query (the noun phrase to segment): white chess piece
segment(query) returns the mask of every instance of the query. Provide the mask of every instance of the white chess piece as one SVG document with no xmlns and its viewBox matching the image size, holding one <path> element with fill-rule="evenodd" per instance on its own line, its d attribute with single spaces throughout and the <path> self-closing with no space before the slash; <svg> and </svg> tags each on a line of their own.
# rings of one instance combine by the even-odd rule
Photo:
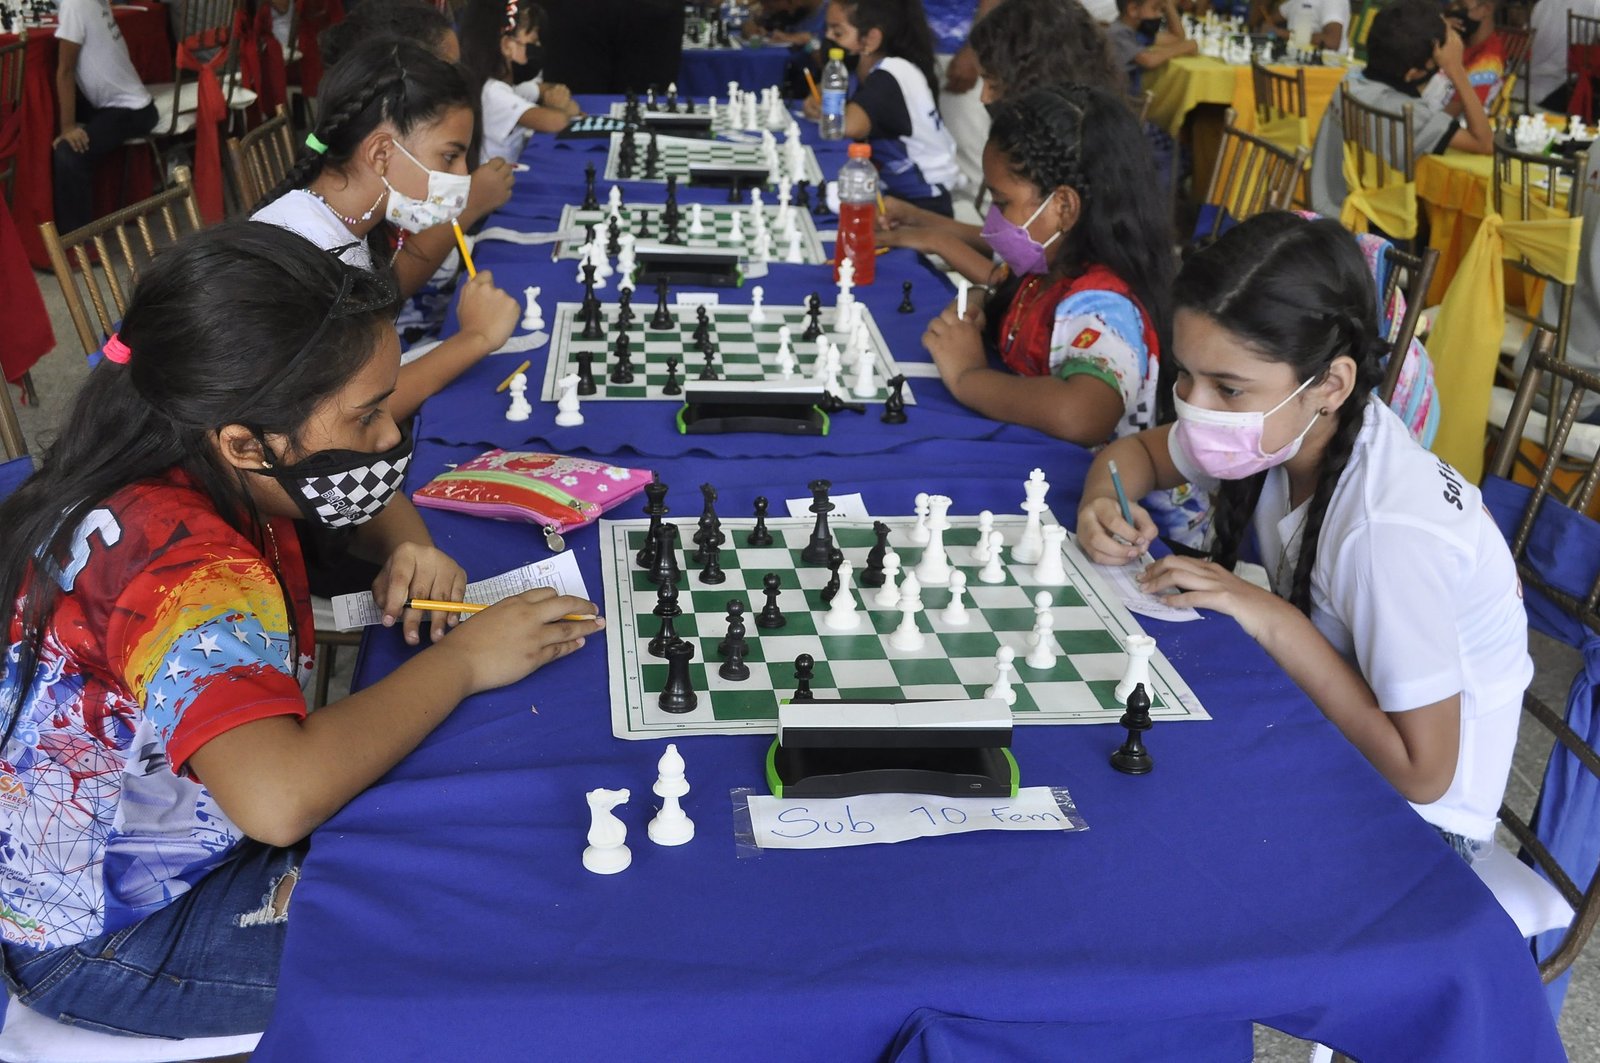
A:
<svg viewBox="0 0 1600 1063">
<path fill-rule="evenodd" d="M 957 277 L 957 304 L 958 316 L 964 318 L 967 312 L 968 294 L 972 284 L 963 277 Z"/>
<path fill-rule="evenodd" d="M 745 234 L 743 226 L 743 215 L 735 211 L 731 216 L 728 237 L 729 241 L 734 245 L 742 244 L 745 240 Z"/>
<path fill-rule="evenodd" d="M 874 599 L 874 604 L 883 608 L 894 608 L 899 602 L 901 597 L 897 581 L 901 561 L 898 554 L 894 550 L 890 549 L 885 552 L 883 559 L 884 581 Z"/>
<path fill-rule="evenodd" d="M 567 374 L 556 382 L 559 391 L 555 424 L 560 427 L 570 427 L 581 426 L 585 420 L 580 408 L 580 400 L 577 390 L 579 379 L 578 374 Z"/>
<path fill-rule="evenodd" d="M 947 624 L 955 626 L 965 626 L 969 621 L 969 614 L 963 599 L 966 592 L 967 577 L 965 573 L 958 569 L 951 572 L 949 577 L 950 601 L 940 615 L 940 619 Z"/>
<path fill-rule="evenodd" d="M 995 531 L 990 533 L 989 544 L 989 558 L 979 573 L 979 581 L 988 584 L 1000 584 L 1005 582 L 1006 574 L 1003 565 L 1002 553 L 1004 540 L 1001 532 Z"/>
<path fill-rule="evenodd" d="M 777 355 L 777 363 L 786 380 L 793 376 L 795 365 L 792 347 L 792 333 L 789 325 L 782 325 L 779 329 L 779 347 Z"/>
<path fill-rule="evenodd" d="M 855 361 L 856 373 L 851 391 L 853 396 L 860 398 L 874 398 L 878 392 L 878 388 L 871 359 L 859 358 Z"/>
<path fill-rule="evenodd" d="M 787 248 L 785 258 L 785 262 L 789 264 L 802 264 L 804 260 L 801 241 L 801 234 L 797 228 L 787 231 Z"/>
<path fill-rule="evenodd" d="M 830 604 L 830 608 L 824 619 L 824 625 L 831 630 L 840 631 L 854 630 L 860 627 L 861 621 L 852 590 L 853 564 L 848 560 L 843 560 L 838 568 L 839 587 Z"/>
<path fill-rule="evenodd" d="M 915 571 L 921 586 L 942 586 L 949 582 L 951 568 L 943 540 L 944 533 L 950 526 L 948 515 L 953 500 L 946 496 L 935 494 L 927 496 L 927 526 L 928 540 Z"/>
<path fill-rule="evenodd" d="M 1035 669 L 1048 670 L 1056 665 L 1057 647 L 1054 632 L 1055 621 L 1053 613 L 1046 611 L 1036 615 L 1034 630 L 1029 637 L 1031 649 L 1024 661 L 1027 665 Z"/>
<path fill-rule="evenodd" d="M 1016 694 L 1012 686 L 1012 673 L 1014 669 L 1015 649 L 1002 645 L 997 651 L 995 660 L 996 676 L 994 683 L 984 691 L 984 698 L 1000 698 L 1009 706 L 1015 704 Z"/>
<path fill-rule="evenodd" d="M 589 262 L 594 266 L 595 276 L 595 285 L 596 289 L 606 287 L 606 280 L 612 275 L 614 271 L 605 252 L 604 243 L 598 239 L 590 247 L 590 257 Z"/>
<path fill-rule="evenodd" d="M 1048 591 L 1040 591 L 1034 595 L 1033 604 L 1035 619 L 1044 613 L 1049 612 L 1054 603 L 1054 596 Z"/>
<path fill-rule="evenodd" d="M 920 585 L 914 572 L 908 570 L 901 585 L 898 606 L 902 614 L 901 623 L 891 635 L 889 642 L 891 648 L 909 652 L 922 649 L 927 640 L 917 624 L 916 614 L 922 610 Z"/>
<path fill-rule="evenodd" d="M 838 376 L 841 363 L 838 348 L 829 341 L 826 349 L 826 353 L 822 360 L 822 370 L 819 385 L 826 394 L 839 394 L 841 387 Z"/>
<path fill-rule="evenodd" d="M 1066 535 L 1066 529 L 1059 525 L 1051 525 L 1041 528 L 1042 546 L 1041 556 L 1033 571 L 1033 582 L 1042 586 L 1062 586 L 1069 582 L 1063 560 L 1062 550 Z"/>
<path fill-rule="evenodd" d="M 690 216 L 689 235 L 702 235 L 704 231 L 704 226 L 702 216 L 702 205 L 698 203 L 693 203 L 690 208 Z"/>
<path fill-rule="evenodd" d="M 658 845 L 675 846 L 687 843 L 694 837 L 694 825 L 681 807 L 680 799 L 688 793 L 690 788 L 685 778 L 685 764 L 674 743 L 669 743 L 658 762 L 658 777 L 652 788 L 653 793 L 662 799 L 661 809 L 647 826 L 647 836 Z"/>
<path fill-rule="evenodd" d="M 615 790 L 600 788 L 588 792 L 586 796 L 591 816 L 591 823 L 587 835 L 588 845 L 583 852 L 582 858 L 585 869 L 596 874 L 614 874 L 625 870 L 631 863 L 631 852 L 625 843 L 627 826 L 612 813 L 613 809 L 629 800 L 630 793 L 627 789 Z"/>
<path fill-rule="evenodd" d="M 1114 689 L 1114 696 L 1119 704 L 1124 704 L 1137 685 L 1144 685 L 1146 694 L 1154 701 L 1154 695 L 1149 678 L 1150 661 L 1156 649 L 1156 640 L 1148 635 L 1130 634 L 1123 638 L 1124 647 L 1128 655 L 1127 671 Z"/>
<path fill-rule="evenodd" d="M 754 263 L 765 264 L 771 261 L 771 235 L 766 227 L 761 227 L 757 232 L 751 256 Z"/>
<path fill-rule="evenodd" d="M 1013 561 L 1022 564 L 1035 564 L 1043 554 L 1042 515 L 1047 506 L 1044 499 L 1050 487 L 1041 469 L 1034 468 L 1024 485 L 1025 497 L 1021 507 L 1027 515 L 1027 520 L 1020 538 L 1011 555 Z"/>
<path fill-rule="evenodd" d="M 751 303 L 747 318 L 748 323 L 755 325 L 764 324 L 767 320 L 767 315 L 763 307 L 764 289 L 762 285 L 757 285 L 752 288 L 751 295 Z"/>
<path fill-rule="evenodd" d="M 716 125 L 718 119 L 717 104 L 717 97 L 711 96 L 707 98 L 706 107 L 706 113 L 713 127 Z"/>
<path fill-rule="evenodd" d="M 505 416 L 508 421 L 520 422 L 529 420 L 533 408 L 526 398 L 527 375 L 519 372 L 513 376 L 509 386 L 510 404 Z"/>
<path fill-rule="evenodd" d="M 994 514 L 988 510 L 981 510 L 978 516 L 978 538 L 976 543 L 971 549 L 971 563 L 982 565 L 987 563 L 990 558 L 990 535 L 993 530 Z"/>
<path fill-rule="evenodd" d="M 752 228 L 758 228 L 765 223 L 764 204 L 761 188 L 751 188 L 750 195 L 749 222 Z"/>
<path fill-rule="evenodd" d="M 538 299 L 542 289 L 541 286 L 527 286 L 525 290 L 525 311 L 521 326 L 524 330 L 537 332 L 543 330 L 546 326 Z"/>
<path fill-rule="evenodd" d="M 838 292 L 836 300 L 836 324 L 843 324 L 847 319 L 847 315 L 854 300 L 853 292 L 855 269 L 852 259 L 847 258 L 838 264 Z"/>
<path fill-rule="evenodd" d="M 914 545 L 924 545 L 930 541 L 931 535 L 928 526 L 928 519 L 930 508 L 930 495 L 925 492 L 918 492 L 914 499 L 914 512 L 916 516 L 916 523 L 907 536 Z"/>
</svg>

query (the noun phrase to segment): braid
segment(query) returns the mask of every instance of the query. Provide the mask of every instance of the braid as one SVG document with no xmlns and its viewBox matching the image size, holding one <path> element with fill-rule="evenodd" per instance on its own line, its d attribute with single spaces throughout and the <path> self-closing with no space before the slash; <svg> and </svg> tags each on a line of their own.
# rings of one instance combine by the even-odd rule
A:
<svg viewBox="0 0 1600 1063">
<path fill-rule="evenodd" d="M 358 94 L 322 111 L 312 133 L 328 149 L 323 153 L 304 146 L 299 158 L 284 178 L 263 201 L 269 203 L 292 191 L 309 187 L 328 165 L 346 162 L 354 149 L 354 145 L 342 145 L 340 132 L 386 94 L 398 87 L 404 93 L 404 74 L 398 74 L 366 84 Z"/>
<path fill-rule="evenodd" d="M 1266 473 L 1262 472 L 1243 479 L 1223 481 L 1213 496 L 1211 560 L 1231 571 L 1237 563 L 1238 555 L 1265 481 Z"/>
</svg>

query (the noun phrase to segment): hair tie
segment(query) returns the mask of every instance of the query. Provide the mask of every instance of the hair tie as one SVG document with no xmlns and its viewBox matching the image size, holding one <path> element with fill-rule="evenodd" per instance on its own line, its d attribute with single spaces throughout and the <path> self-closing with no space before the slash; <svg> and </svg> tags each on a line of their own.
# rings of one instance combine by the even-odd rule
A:
<svg viewBox="0 0 1600 1063">
<path fill-rule="evenodd" d="M 326 154 L 328 150 L 328 146 L 317 137 L 314 132 L 308 132 L 304 142 L 307 147 L 315 153 L 321 155 Z"/>
<path fill-rule="evenodd" d="M 506 26 L 503 32 L 506 35 L 516 32 L 518 22 L 519 10 L 519 0 L 508 0 L 506 10 Z"/>
<path fill-rule="evenodd" d="M 131 350 L 119 337 L 118 333 L 113 333 L 103 346 L 101 352 L 105 358 L 118 364 L 127 364 L 131 356 Z"/>
</svg>

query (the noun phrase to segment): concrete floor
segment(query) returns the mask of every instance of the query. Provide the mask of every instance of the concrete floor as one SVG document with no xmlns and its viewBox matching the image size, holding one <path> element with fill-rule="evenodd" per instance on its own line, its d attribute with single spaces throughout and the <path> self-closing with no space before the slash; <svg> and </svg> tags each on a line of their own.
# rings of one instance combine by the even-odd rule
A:
<svg viewBox="0 0 1600 1063">
<path fill-rule="evenodd" d="M 19 408 L 19 417 L 32 450 L 38 454 L 50 442 L 52 433 L 86 372 L 63 300 L 52 274 L 35 274 L 52 317 L 59 346 L 34 369 L 33 376 L 39 399 L 37 406 Z M 1600 1063 L 1600 964 L 1593 946 L 1578 960 L 1559 1028 L 1571 1059 L 1580 1063 Z M 1575 650 L 1534 634 L 1533 651 L 1537 672 L 1533 690 L 1550 705 L 1563 706 L 1567 689 L 1580 661 Z M 1527 813 L 1533 806 L 1551 743 L 1537 741 L 1533 728 L 1525 726 L 1514 763 L 1506 801 L 1517 810 Z M 1263 1027 L 1257 1027 L 1255 1059 L 1264 1063 L 1302 1063 L 1310 1057 L 1310 1044 Z M 333 697 L 348 691 L 349 673 L 355 654 L 346 650 L 333 679 Z"/>
</svg>

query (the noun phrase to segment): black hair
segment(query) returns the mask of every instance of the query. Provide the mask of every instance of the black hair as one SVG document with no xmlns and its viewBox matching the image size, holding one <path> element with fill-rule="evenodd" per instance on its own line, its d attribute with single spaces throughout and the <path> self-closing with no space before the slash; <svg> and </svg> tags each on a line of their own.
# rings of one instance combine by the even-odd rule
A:
<svg viewBox="0 0 1600 1063">
<path fill-rule="evenodd" d="M 1358 436 L 1369 395 L 1381 378 L 1384 347 L 1379 333 L 1374 282 L 1355 237 L 1330 219 L 1309 220 L 1287 212 L 1268 212 L 1241 223 L 1187 260 L 1177 279 L 1173 295 L 1177 307 L 1202 314 L 1247 344 L 1258 358 L 1291 365 L 1299 382 L 1322 378 L 1335 358 L 1348 355 L 1356 364 L 1356 384 L 1336 413 L 1337 427 L 1324 453 L 1316 487 L 1309 502 L 1289 597 L 1292 604 L 1309 614 L 1311 578 L 1326 510 Z M 1240 480 L 1224 481 L 1213 499 L 1213 561 L 1232 569 L 1265 480 L 1265 472 Z"/>
<path fill-rule="evenodd" d="M 20 629 L 20 657 L 9 665 L 0 656 L 0 689 L 8 689 L 4 735 L 9 738 L 34 679 L 44 635 L 61 593 L 60 579 L 85 516 L 125 487 L 176 473 L 186 476 L 232 527 L 264 549 L 262 523 L 247 488 L 247 474 L 222 460 L 216 433 L 229 424 L 243 424 L 259 437 L 276 433 L 296 442 L 312 412 L 367 365 L 392 314 L 394 292 L 383 277 L 350 267 L 293 232 L 262 223 L 234 220 L 184 237 L 158 255 L 141 275 L 123 317 L 118 336 L 132 352 L 125 365 L 104 359 L 89 373 L 40 469 L 0 506 L 0 630 Z"/>
<path fill-rule="evenodd" d="M 455 32 L 450 19 L 440 10 L 424 0 L 364 0 L 341 21 L 325 29 L 317 38 L 324 65 L 330 69 L 362 42 L 385 37 L 396 37 L 424 45 L 437 54 L 446 35 Z"/>
<path fill-rule="evenodd" d="M 921 0 L 838 0 L 853 28 L 861 35 L 877 28 L 882 37 L 881 49 L 884 55 L 904 59 L 911 63 L 924 75 L 936 102 L 939 90 L 935 69 L 933 35 Z"/>
<path fill-rule="evenodd" d="M 511 64 L 501 50 L 501 41 L 507 32 L 507 6 L 504 0 L 468 0 L 460 15 L 458 31 L 461 48 L 461 65 L 474 89 L 480 92 L 484 83 L 491 79 L 508 80 L 511 75 Z M 536 8 L 524 3 L 519 5 L 515 24 L 518 29 L 537 28 Z"/>
<path fill-rule="evenodd" d="M 986 77 L 998 81 L 1007 96 L 1017 96 L 1054 84 L 1079 83 L 1122 92 L 1128 80 L 1113 69 L 1105 33 L 1077 0 L 1006 0 L 973 24 L 968 40 Z"/>
<path fill-rule="evenodd" d="M 1419 86 L 1406 81 L 1407 71 L 1425 69 L 1433 60 L 1434 47 L 1446 40 L 1446 30 L 1441 7 L 1433 0 L 1401 0 L 1379 10 L 1372 22 L 1368 39 L 1365 77 L 1414 96 L 1419 94 Z"/>
<path fill-rule="evenodd" d="M 1004 159 L 1009 169 L 1047 195 L 1063 185 L 1075 189 L 1082 204 L 1075 225 L 1060 238 L 1063 245 L 1051 268 L 1056 275 L 1073 276 L 1098 263 L 1127 284 L 1155 328 L 1160 350 L 1155 353 L 1165 365 L 1170 348 L 1171 282 L 1175 266 L 1169 205 L 1150 156 L 1148 143 L 1121 93 L 1083 85 L 1058 85 L 1000 101 L 992 107 L 989 141 Z M 996 342 L 999 322 L 1023 278 L 1012 276 L 990 296 L 987 312 L 990 344 Z"/>
</svg>

